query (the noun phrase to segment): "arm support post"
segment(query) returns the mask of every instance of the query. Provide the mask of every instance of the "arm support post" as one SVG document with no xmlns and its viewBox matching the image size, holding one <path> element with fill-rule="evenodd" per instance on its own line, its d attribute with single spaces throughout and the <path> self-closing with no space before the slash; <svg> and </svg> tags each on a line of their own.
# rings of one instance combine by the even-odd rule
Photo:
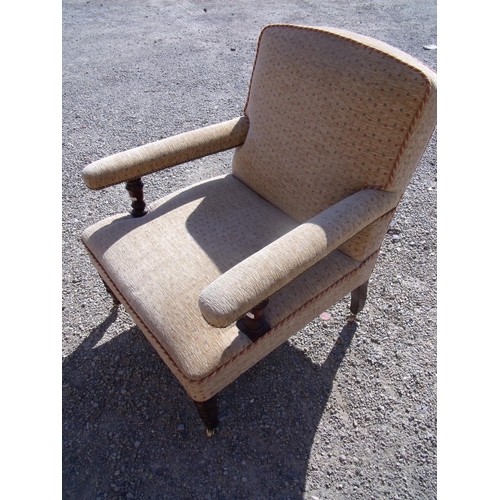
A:
<svg viewBox="0 0 500 500">
<path fill-rule="evenodd" d="M 237 323 L 237 327 L 253 341 L 255 341 L 265 333 L 271 329 L 265 318 L 265 308 L 268 304 L 268 299 L 258 304 L 243 316 Z"/>
<path fill-rule="evenodd" d="M 143 188 L 144 185 L 141 178 L 137 178 L 126 183 L 126 188 L 132 200 L 132 209 L 131 213 L 132 217 L 141 217 L 147 214 L 148 210 L 144 201 Z"/>
</svg>

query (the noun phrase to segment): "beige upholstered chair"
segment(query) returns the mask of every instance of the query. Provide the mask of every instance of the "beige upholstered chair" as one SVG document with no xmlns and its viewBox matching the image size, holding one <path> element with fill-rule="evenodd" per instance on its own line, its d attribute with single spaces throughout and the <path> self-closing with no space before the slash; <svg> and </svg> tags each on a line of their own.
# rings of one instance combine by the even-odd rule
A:
<svg viewBox="0 0 500 500">
<path fill-rule="evenodd" d="M 82 239 L 90 257 L 116 302 L 122 304 L 197 405 L 210 436 L 218 423 L 216 396 L 220 391 L 334 303 L 351 293 L 351 309 L 354 315 L 363 307 L 369 278 L 390 221 L 436 125 L 436 74 L 414 58 L 377 40 L 338 29 L 271 24 L 261 32 L 244 117 L 168 138 L 96 161 L 84 169 L 83 178 L 90 189 L 101 189 L 124 181 L 133 199 L 133 213 L 113 216 L 85 230 Z M 145 207 L 140 178 L 146 174 L 231 148 L 235 148 L 231 174 L 213 178 L 171 194 Z"/>
</svg>

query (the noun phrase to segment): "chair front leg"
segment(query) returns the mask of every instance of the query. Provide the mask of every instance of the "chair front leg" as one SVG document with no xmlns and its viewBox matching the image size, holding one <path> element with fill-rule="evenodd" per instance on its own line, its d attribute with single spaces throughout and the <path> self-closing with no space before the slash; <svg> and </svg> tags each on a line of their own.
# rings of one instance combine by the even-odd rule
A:
<svg viewBox="0 0 500 500">
<path fill-rule="evenodd" d="M 196 407 L 200 416 L 206 427 L 206 432 L 208 438 L 212 437 L 215 433 L 216 428 L 219 422 L 218 419 L 218 409 L 217 394 L 211 398 L 205 401 L 201 402 L 195 401 L 193 400 Z"/>
</svg>

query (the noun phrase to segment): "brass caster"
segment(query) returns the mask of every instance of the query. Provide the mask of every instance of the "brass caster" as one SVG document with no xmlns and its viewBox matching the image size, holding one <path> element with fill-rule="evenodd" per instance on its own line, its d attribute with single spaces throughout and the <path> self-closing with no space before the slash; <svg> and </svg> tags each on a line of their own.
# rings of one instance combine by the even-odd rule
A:
<svg viewBox="0 0 500 500">
<path fill-rule="evenodd" d="M 214 428 L 215 429 L 210 429 L 206 428 L 206 434 L 208 438 L 212 438 L 215 434 L 216 433 L 216 429 Z"/>
<path fill-rule="evenodd" d="M 357 316 L 356 314 L 352 314 L 348 317 L 347 321 L 350 323 L 356 322 L 357 320 Z"/>
</svg>

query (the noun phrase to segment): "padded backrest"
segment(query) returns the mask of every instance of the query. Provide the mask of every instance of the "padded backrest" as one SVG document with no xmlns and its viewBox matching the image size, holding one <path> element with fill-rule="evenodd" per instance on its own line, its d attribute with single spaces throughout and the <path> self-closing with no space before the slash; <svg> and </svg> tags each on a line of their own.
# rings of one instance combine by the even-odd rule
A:
<svg viewBox="0 0 500 500">
<path fill-rule="evenodd" d="M 233 174 L 266 199 L 297 220 L 304 221 L 358 190 L 371 187 L 403 193 L 425 149 L 436 124 L 436 74 L 410 56 L 382 42 L 342 30 L 285 25 L 273 25 L 265 27 L 260 36 L 245 112 L 250 124 L 246 142 L 234 152 Z"/>
</svg>

